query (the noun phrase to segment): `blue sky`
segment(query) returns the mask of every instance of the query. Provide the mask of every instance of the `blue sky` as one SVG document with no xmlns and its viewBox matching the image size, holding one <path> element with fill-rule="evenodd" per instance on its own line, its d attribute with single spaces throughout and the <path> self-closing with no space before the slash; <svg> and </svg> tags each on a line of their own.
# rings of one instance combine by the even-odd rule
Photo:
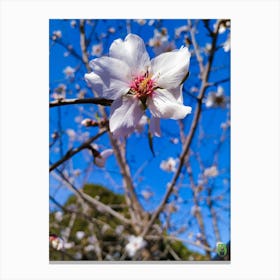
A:
<svg viewBox="0 0 280 280">
<path fill-rule="evenodd" d="M 221 124 L 228 120 L 230 107 L 230 52 L 225 52 L 222 47 L 222 43 L 226 40 L 229 30 L 218 37 L 218 48 L 214 59 L 209 81 L 214 83 L 222 81 L 219 85 L 223 87 L 228 103 L 226 108 L 208 108 L 203 104 L 200 122 L 192 143 L 190 161 L 195 181 L 199 182 L 201 171 L 199 163 L 195 154 L 199 155 L 200 159 L 205 167 L 211 167 L 213 163 L 213 155 L 218 148 L 218 165 L 219 175 L 208 182 L 210 187 L 217 196 L 223 194 L 223 199 L 217 202 L 217 209 L 230 208 L 230 130 L 225 131 L 226 141 L 219 147 L 219 140 L 223 132 Z M 174 138 L 179 138 L 179 130 L 176 120 L 161 120 L 162 137 L 152 139 L 156 156 L 154 158 L 148 146 L 147 127 L 142 134 L 134 134 L 129 137 L 127 145 L 127 157 L 135 180 L 136 192 L 141 196 L 141 190 L 150 190 L 155 194 L 148 203 L 141 198 L 142 205 L 148 210 L 152 210 L 157 206 L 165 192 L 167 183 L 172 179 L 173 174 L 160 170 L 160 162 L 170 157 L 177 158 L 181 151 L 181 144 L 172 144 L 170 140 Z M 87 71 L 85 67 L 80 60 L 72 55 L 68 55 L 67 46 L 71 45 L 78 55 L 81 55 L 80 46 L 79 28 L 73 28 L 70 24 L 71 20 L 50 20 L 50 39 L 54 31 L 61 30 L 63 46 L 50 40 L 50 70 L 49 74 L 50 86 L 50 99 L 55 88 L 62 83 L 67 86 L 67 98 L 76 98 L 81 88 L 85 90 L 85 97 L 93 97 L 84 80 L 84 75 Z M 55 162 L 72 146 L 79 146 L 81 141 L 70 142 L 66 131 L 71 128 L 80 135 L 85 133 L 91 136 L 97 133 L 97 128 L 85 128 L 80 125 L 78 117 L 86 118 L 90 116 L 94 118 L 96 108 L 92 105 L 73 105 L 53 108 L 50 109 L 50 144 L 52 140 L 51 135 L 61 127 L 63 133 L 61 144 L 57 143 L 50 149 L 50 162 Z M 106 171 L 95 166 L 87 150 L 74 156 L 68 170 L 84 170 L 90 167 L 87 182 L 99 183 L 117 192 L 122 192 L 121 188 L 116 188 L 116 185 L 121 186 L 122 179 L 116 162 L 113 156 L 109 158 L 106 164 Z M 117 38 L 124 38 L 127 34 L 127 20 L 99 20 L 95 26 L 94 21 L 86 23 L 86 35 L 92 40 L 88 47 L 89 53 L 92 46 L 101 42 L 103 43 L 103 54 L 107 55 L 110 44 Z M 147 44 L 152 37 L 155 29 L 166 28 L 171 42 L 174 37 L 176 27 L 185 26 L 188 20 L 169 20 L 155 21 L 154 25 L 149 25 L 149 19 L 143 26 L 132 20 L 130 24 L 131 32 L 140 35 Z M 180 204 L 180 211 L 173 215 L 173 222 L 179 225 L 186 220 L 190 222 L 190 231 L 195 233 L 199 230 L 191 215 L 192 199 L 188 178 L 186 174 L 182 179 L 182 186 L 178 192 L 183 200 Z M 190 76 L 184 84 L 184 104 L 193 107 L 193 112 L 196 106 L 196 100 L 189 94 L 195 86 L 199 88 L 200 82 L 198 77 L 199 69 L 195 57 L 191 57 Z M 227 242 L 230 238 L 230 215 L 229 210 L 219 210 L 220 220 L 219 227 L 223 242 Z M 50 193 L 62 202 L 67 199 L 69 192 L 50 175 Z M 203 48 L 211 41 L 203 24 L 200 20 L 197 26 L 198 32 L 196 36 L 199 46 Z M 201 206 L 206 223 L 207 232 L 211 243 L 213 232 L 209 212 L 203 200 Z M 76 69 L 74 82 L 66 78 L 63 71 L 68 65 Z M 96 143 L 104 149 L 110 147 L 108 138 L 105 134 Z M 193 114 L 184 118 L 185 133 L 188 133 L 193 116 Z M 174 43 L 178 49 L 185 44 L 185 38 L 183 33 Z M 75 185 L 81 187 L 84 182 L 84 176 L 80 175 L 75 178 Z M 216 84 L 207 88 L 206 99 L 210 92 L 218 90 Z M 117 31 L 102 39 L 102 33 L 107 34 L 108 30 L 113 27 Z M 147 49 L 151 58 L 155 56 L 153 49 L 147 45 Z M 138 169 L 144 166 L 142 172 L 137 176 Z M 211 20 L 209 25 L 212 29 L 215 20 Z M 207 55 L 202 54 L 205 60 Z M 90 59 L 96 58 L 93 54 Z"/>
</svg>

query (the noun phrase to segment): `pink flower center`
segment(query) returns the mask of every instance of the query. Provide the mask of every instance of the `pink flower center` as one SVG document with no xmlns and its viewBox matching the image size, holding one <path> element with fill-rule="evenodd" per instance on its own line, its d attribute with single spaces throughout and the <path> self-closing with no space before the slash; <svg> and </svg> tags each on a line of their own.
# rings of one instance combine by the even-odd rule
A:
<svg viewBox="0 0 280 280">
<path fill-rule="evenodd" d="M 155 87 L 155 81 L 150 78 L 152 77 L 147 74 L 149 73 L 145 73 L 145 75 L 135 77 L 130 84 L 130 91 L 138 98 L 142 100 L 147 98 L 147 97 L 152 95 Z"/>
</svg>

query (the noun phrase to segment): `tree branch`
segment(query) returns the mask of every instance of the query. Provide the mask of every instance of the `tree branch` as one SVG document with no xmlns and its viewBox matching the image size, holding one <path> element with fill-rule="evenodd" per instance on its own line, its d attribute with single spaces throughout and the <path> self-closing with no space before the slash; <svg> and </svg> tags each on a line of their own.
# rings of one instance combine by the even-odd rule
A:
<svg viewBox="0 0 280 280">
<path fill-rule="evenodd" d="M 105 106 L 109 106 L 112 104 L 113 100 L 102 98 L 85 98 L 87 99 L 81 98 L 83 99 L 65 99 L 53 101 L 49 103 L 49 106 L 50 108 L 60 106 L 78 104 L 96 104 Z"/>
<path fill-rule="evenodd" d="M 79 152 L 84 149 L 88 149 L 90 144 L 104 134 L 104 133 L 108 130 L 104 129 L 99 132 L 99 133 L 94 136 L 90 138 L 85 142 L 81 145 L 79 147 L 70 149 L 61 159 L 56 162 L 49 168 L 49 172 L 53 171 L 53 170 L 59 166 L 64 162 L 66 161 Z"/>
</svg>

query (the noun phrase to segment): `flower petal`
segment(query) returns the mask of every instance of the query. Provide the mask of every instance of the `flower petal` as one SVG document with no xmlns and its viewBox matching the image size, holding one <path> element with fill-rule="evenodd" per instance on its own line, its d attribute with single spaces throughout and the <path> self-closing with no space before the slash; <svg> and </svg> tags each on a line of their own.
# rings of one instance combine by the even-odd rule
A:
<svg viewBox="0 0 280 280">
<path fill-rule="evenodd" d="M 152 79 L 156 80 L 159 87 L 169 89 L 178 87 L 186 76 L 188 72 L 190 60 L 190 53 L 187 47 L 183 48 L 169 52 L 163 53 L 151 60 L 151 67 L 153 75 Z"/>
<path fill-rule="evenodd" d="M 131 72 L 129 67 L 123 62 L 117 59 L 108 57 L 102 57 L 93 60 L 89 63 L 95 73 L 100 78 L 103 83 L 103 90 L 101 96 L 106 98 L 115 99 L 125 94 L 129 91 L 129 84 L 131 80 Z M 96 75 L 94 80 L 97 80 Z"/>
<path fill-rule="evenodd" d="M 159 137 L 161 136 L 160 123 L 160 119 L 152 116 L 150 120 L 150 126 L 149 128 L 152 135 Z"/>
<path fill-rule="evenodd" d="M 168 92 L 170 92 L 175 98 L 178 103 L 183 104 L 183 100 L 182 91 L 183 85 L 180 86 L 175 88 L 169 89 L 168 88 Z"/>
<path fill-rule="evenodd" d="M 113 154 L 113 150 L 111 149 L 107 149 L 103 151 L 102 151 L 99 156 L 94 158 L 94 162 L 97 166 L 102 167 L 106 166 L 105 165 L 106 159 Z"/>
<path fill-rule="evenodd" d="M 96 92 L 98 96 L 104 96 L 103 89 L 103 82 L 100 77 L 96 74 L 92 72 L 90 73 L 86 73 L 84 76 L 85 80 L 87 83 L 92 89 L 92 90 Z"/>
<path fill-rule="evenodd" d="M 105 84 L 102 79 L 96 74 L 92 72 L 84 75 L 86 81 L 93 91 L 96 92 L 99 97 L 102 97 L 115 100 L 116 99 L 128 92 L 129 88 L 128 86 L 124 85 L 125 84 L 121 81 L 113 79 L 110 80 L 109 87 L 106 86 L 106 82 Z"/>
<path fill-rule="evenodd" d="M 109 56 L 118 59 L 126 63 L 131 69 L 133 75 L 137 75 L 144 74 L 150 66 L 150 60 L 143 41 L 139 36 L 132 34 L 128 34 L 124 41 L 120 39 L 115 40 L 112 44 L 109 51 Z"/>
<path fill-rule="evenodd" d="M 134 131 L 144 113 L 143 107 L 140 101 L 132 96 L 126 96 L 119 98 L 112 103 L 111 108 L 111 113 L 109 122 L 110 130 L 114 136 L 126 136 Z"/>
<path fill-rule="evenodd" d="M 167 90 L 163 89 L 157 89 L 153 94 L 151 98 L 148 98 L 147 104 L 153 116 L 157 118 L 162 118 L 167 119 L 165 118 L 176 119 L 183 119 L 186 115 L 191 113 L 192 108 L 188 106 L 185 106 L 177 101 L 175 97 Z"/>
</svg>

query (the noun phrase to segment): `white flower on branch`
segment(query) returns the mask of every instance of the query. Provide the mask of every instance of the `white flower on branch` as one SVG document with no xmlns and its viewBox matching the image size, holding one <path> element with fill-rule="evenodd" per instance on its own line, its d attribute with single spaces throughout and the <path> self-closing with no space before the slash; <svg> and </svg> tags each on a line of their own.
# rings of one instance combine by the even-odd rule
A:
<svg viewBox="0 0 280 280">
<path fill-rule="evenodd" d="M 179 143 L 179 139 L 177 138 L 170 138 L 170 142 L 173 144 L 175 144 L 175 145 Z"/>
<path fill-rule="evenodd" d="M 64 68 L 63 72 L 66 78 L 74 78 L 75 70 L 73 67 L 69 66 L 65 67 L 67 68 Z"/>
<path fill-rule="evenodd" d="M 128 237 L 128 239 L 129 243 L 126 245 L 125 249 L 128 254 L 129 257 L 133 257 L 136 253 L 139 250 L 145 247 L 147 243 L 141 236 L 135 237 L 137 236 L 132 235 Z"/>
<path fill-rule="evenodd" d="M 231 47 L 230 41 L 230 37 L 229 35 L 227 39 L 223 44 L 223 48 L 225 52 L 229 52 Z"/>
<path fill-rule="evenodd" d="M 160 167 L 163 170 L 169 172 L 175 172 L 176 170 L 176 166 L 177 160 L 172 157 L 170 157 L 166 160 L 161 162 Z"/>
<path fill-rule="evenodd" d="M 109 57 L 103 57 L 92 60 L 90 64 L 94 72 L 85 75 L 86 80 L 97 94 L 102 97 L 114 100 L 111 107 L 111 111 L 109 123 L 110 131 L 117 137 L 126 136 L 133 132 L 144 114 L 145 109 L 149 108 L 153 118 L 176 119 L 184 119 L 186 115 L 191 113 L 191 107 L 183 105 L 182 88 L 182 84 L 188 73 L 190 58 L 190 53 L 186 47 L 170 52 L 164 53 L 150 60 L 143 41 L 138 35 L 129 34 L 124 41 L 120 39 L 115 40 L 112 44 L 109 51 Z M 153 135 L 158 131 L 151 131 Z"/>
<path fill-rule="evenodd" d="M 153 195 L 153 192 L 147 190 L 143 190 L 142 189 L 141 194 L 145 200 L 149 200 Z"/>
<path fill-rule="evenodd" d="M 94 56 L 99 56 L 97 57 L 101 56 L 101 55 L 103 51 L 103 47 L 102 43 L 98 43 L 100 44 L 93 45 L 92 48 L 91 55 Z"/>
<path fill-rule="evenodd" d="M 59 84 L 57 88 L 55 88 L 53 93 L 51 97 L 56 100 L 63 100 L 65 98 L 66 94 L 66 90 L 67 88 L 65 84 Z"/>
<path fill-rule="evenodd" d="M 171 42 L 169 41 L 169 37 L 167 31 L 167 29 L 163 28 L 159 32 L 156 28 L 154 31 L 154 37 L 149 40 L 148 45 L 153 48 L 153 51 L 158 55 L 164 52 L 167 52 L 175 49 L 176 48 L 174 43 L 173 41 Z"/>
<path fill-rule="evenodd" d="M 219 107 L 224 107 L 226 104 L 226 98 L 224 94 L 224 89 L 220 86 L 219 85 L 216 92 L 210 92 L 206 100 L 205 104 L 207 108 L 209 108 L 214 107 L 212 108 Z"/>
<path fill-rule="evenodd" d="M 62 34 L 61 30 L 57 30 L 53 31 L 52 35 L 52 39 L 55 40 L 62 38 Z"/>
<path fill-rule="evenodd" d="M 105 161 L 106 163 L 107 158 L 113 154 L 113 149 L 107 149 L 103 151 L 102 151 L 99 156 L 98 156 L 94 158 L 94 163 L 99 167 L 104 167 L 105 165 Z"/>
<path fill-rule="evenodd" d="M 137 23 L 140 25 L 145 25 L 146 24 L 146 20 L 144 19 L 137 19 L 133 21 Z"/>
<path fill-rule="evenodd" d="M 214 165 L 210 167 L 205 169 L 204 172 L 204 176 L 206 177 L 210 177 L 208 178 L 213 177 L 211 178 L 218 176 L 219 173 L 217 167 Z"/>
<path fill-rule="evenodd" d="M 49 241 L 51 245 L 54 249 L 60 251 L 58 250 L 62 250 L 64 247 L 64 243 L 63 239 L 59 237 L 56 235 L 53 234 L 49 236 Z"/>
<path fill-rule="evenodd" d="M 77 24 L 76 20 L 71 20 L 70 25 L 73 29 L 74 28 L 78 25 Z"/>
</svg>

